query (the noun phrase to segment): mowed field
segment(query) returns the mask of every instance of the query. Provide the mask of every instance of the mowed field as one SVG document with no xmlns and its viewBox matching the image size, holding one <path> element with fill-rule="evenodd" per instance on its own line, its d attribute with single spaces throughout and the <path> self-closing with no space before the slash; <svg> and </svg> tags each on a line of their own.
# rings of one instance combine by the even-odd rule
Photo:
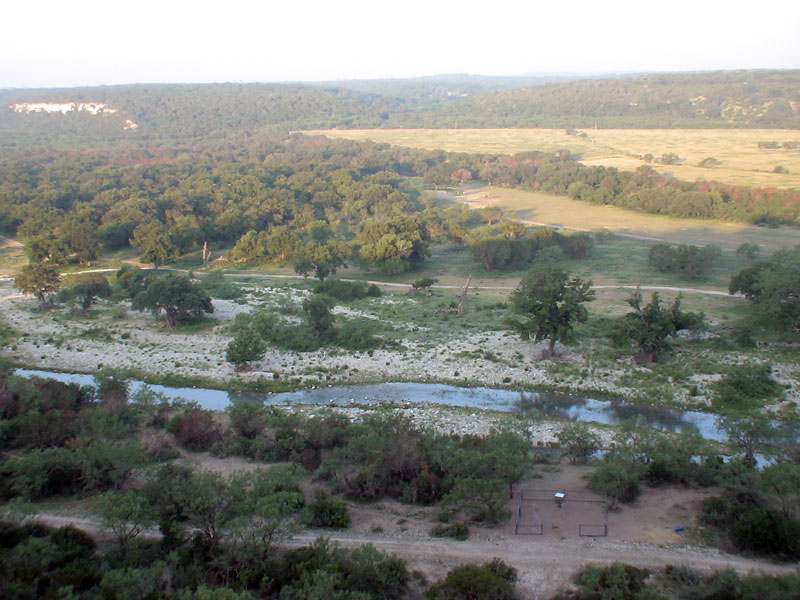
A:
<svg viewBox="0 0 800 600">
<path fill-rule="evenodd" d="M 764 150 L 757 148 L 760 142 L 800 142 L 800 130 L 724 129 L 653 129 L 641 130 L 589 129 L 581 130 L 587 137 L 567 135 L 564 129 L 376 129 L 372 130 L 316 130 L 303 133 L 356 140 L 370 140 L 412 147 L 460 152 L 506 154 L 532 150 L 553 151 L 565 148 L 578 155 L 583 163 L 611 166 L 626 170 L 634 170 L 641 165 L 649 164 L 661 172 L 668 172 L 680 179 L 694 181 L 699 178 L 733 184 L 759 187 L 800 188 L 800 150 Z M 642 157 L 648 153 L 659 159 L 665 153 L 675 153 L 682 159 L 676 166 L 645 162 Z M 720 163 L 713 167 L 699 167 L 698 163 L 708 158 L 714 158 Z M 772 173 L 776 166 L 783 166 L 789 173 Z"/>
</svg>

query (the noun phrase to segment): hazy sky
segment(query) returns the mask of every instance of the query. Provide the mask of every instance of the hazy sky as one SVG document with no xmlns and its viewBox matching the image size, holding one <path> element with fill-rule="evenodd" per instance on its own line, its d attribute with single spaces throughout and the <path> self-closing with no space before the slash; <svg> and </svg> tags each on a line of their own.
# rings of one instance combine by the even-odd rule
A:
<svg viewBox="0 0 800 600">
<path fill-rule="evenodd" d="M 414 76 L 448 73 L 499 74 L 669 71 L 756 68 L 800 68 L 800 0 L 762 0 L 758 2 L 707 0 L 648 2 L 644 0 L 541 1 L 527 0 L 462 1 L 412 0 L 385 2 L 378 0 L 218 0 L 213 2 L 174 0 L 79 2 L 72 0 L 9 0 L 0 11 L 0 87 L 44 87 L 151 82 L 301 81 Z"/>
</svg>

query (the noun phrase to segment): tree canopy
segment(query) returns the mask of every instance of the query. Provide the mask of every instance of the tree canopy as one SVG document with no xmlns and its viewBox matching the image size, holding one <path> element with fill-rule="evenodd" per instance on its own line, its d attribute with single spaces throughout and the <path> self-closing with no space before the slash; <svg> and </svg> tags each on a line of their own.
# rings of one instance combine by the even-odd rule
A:
<svg viewBox="0 0 800 600">
<path fill-rule="evenodd" d="M 634 309 L 617 320 L 612 333 L 612 339 L 617 346 L 632 344 L 640 352 L 646 356 L 649 362 L 653 362 L 670 347 L 670 339 L 680 330 L 698 326 L 703 320 L 702 313 L 685 313 L 680 310 L 681 300 L 680 294 L 669 307 L 663 307 L 658 292 L 653 292 L 650 303 L 643 306 L 642 293 L 638 290 L 626 302 Z"/>
<path fill-rule="evenodd" d="M 588 313 L 584 303 L 594 300 L 595 294 L 591 288 L 592 284 L 577 277 L 570 278 L 569 274 L 557 266 L 550 264 L 540 264 L 530 269 L 510 297 L 513 313 L 523 316 L 524 320 L 508 318 L 506 324 L 521 335 L 522 339 L 549 340 L 548 352 L 552 355 L 556 342 L 569 343 L 573 338 L 573 328 L 576 323 L 587 321 Z"/>
<path fill-rule="evenodd" d="M 190 316 L 199 316 L 205 313 L 213 313 L 213 307 L 210 296 L 199 284 L 194 283 L 184 276 L 173 273 L 169 273 L 150 282 L 146 288 L 135 296 L 132 303 L 132 308 L 136 310 L 149 310 L 156 316 L 163 310 L 165 314 L 167 327 L 171 328 L 176 326 L 178 322 Z"/>
<path fill-rule="evenodd" d="M 46 296 L 55 292 L 60 288 L 60 275 L 57 267 L 51 264 L 34 262 L 24 266 L 15 278 L 14 286 L 24 294 L 29 294 L 34 295 L 40 300 L 40 307 L 44 307 L 47 305 Z"/>
<path fill-rule="evenodd" d="M 796 334 L 800 333 L 800 244 L 793 249 L 779 251 L 766 260 L 759 261 L 741 271 L 731 279 L 728 291 L 732 294 L 740 292 L 752 303 L 754 313 L 765 323 L 772 327 Z"/>
</svg>

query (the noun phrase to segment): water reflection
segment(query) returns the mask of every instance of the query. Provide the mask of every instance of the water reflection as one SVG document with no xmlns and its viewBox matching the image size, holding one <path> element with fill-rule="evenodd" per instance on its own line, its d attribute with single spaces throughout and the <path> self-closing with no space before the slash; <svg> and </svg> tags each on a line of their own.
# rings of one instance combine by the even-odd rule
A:
<svg viewBox="0 0 800 600">
<path fill-rule="evenodd" d="M 600 400 L 567 394 L 550 392 L 523 392 L 479 387 L 465 388 L 441 384 L 392 382 L 386 383 L 329 387 L 282 393 L 229 392 L 202 388 L 180 388 L 156 385 L 148 386 L 151 390 L 169 399 L 183 398 L 194 401 L 207 409 L 222 410 L 233 400 L 240 398 L 259 400 L 269 405 L 304 404 L 322 404 L 343 406 L 384 402 L 403 404 L 438 403 L 454 406 L 479 408 L 521 413 L 534 417 L 583 421 L 614 425 L 637 418 L 652 427 L 668 432 L 697 431 L 703 438 L 721 441 L 726 439 L 719 425 L 719 418 L 712 414 L 606 400 Z M 19 369 L 15 372 L 22 376 L 37 376 L 82 385 L 94 385 L 94 379 L 92 375 Z M 131 381 L 131 394 L 135 393 L 146 385 L 139 381 Z"/>
</svg>

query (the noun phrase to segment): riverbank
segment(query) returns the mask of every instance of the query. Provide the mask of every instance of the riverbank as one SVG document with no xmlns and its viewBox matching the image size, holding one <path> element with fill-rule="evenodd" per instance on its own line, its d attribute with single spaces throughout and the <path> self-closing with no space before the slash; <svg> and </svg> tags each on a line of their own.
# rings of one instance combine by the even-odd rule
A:
<svg viewBox="0 0 800 600">
<path fill-rule="evenodd" d="M 225 359 L 225 349 L 232 338 L 231 325 L 237 314 L 301 300 L 306 291 L 287 287 L 247 286 L 247 296 L 237 301 L 214 299 L 214 318 L 198 331 L 169 330 L 150 314 L 131 311 L 126 303 L 113 304 L 101 303 L 87 314 L 62 310 L 50 312 L 34 311 L 36 300 L 16 293 L 9 278 L 0 281 L 0 304 L 5 325 L 15 340 L 0 350 L 1 355 L 29 368 L 71 372 L 94 373 L 107 368 L 151 383 L 253 391 L 278 391 L 325 386 L 392 381 L 437 382 L 461 385 L 513 389 L 557 389 L 597 397 L 618 397 L 644 404 L 667 405 L 683 409 L 710 410 L 713 385 L 722 375 L 696 372 L 682 379 L 654 375 L 648 366 L 633 363 L 629 358 L 613 359 L 603 358 L 593 339 L 574 350 L 558 346 L 562 354 L 557 360 L 541 360 L 545 344 L 534 344 L 504 330 L 462 334 L 455 323 L 448 335 L 419 336 L 419 325 L 396 319 L 389 324 L 398 332 L 408 331 L 410 336 L 387 348 L 355 353 L 328 347 L 304 354 L 271 348 L 248 371 L 238 372 Z M 776 377 L 786 390 L 775 411 L 800 400 L 800 364 L 773 363 Z M 414 299 L 399 295 L 376 299 L 375 311 L 389 303 L 415 303 Z M 337 307 L 340 314 L 370 316 L 370 312 Z M 727 363 L 748 360 L 734 352 L 721 358 Z"/>
</svg>

